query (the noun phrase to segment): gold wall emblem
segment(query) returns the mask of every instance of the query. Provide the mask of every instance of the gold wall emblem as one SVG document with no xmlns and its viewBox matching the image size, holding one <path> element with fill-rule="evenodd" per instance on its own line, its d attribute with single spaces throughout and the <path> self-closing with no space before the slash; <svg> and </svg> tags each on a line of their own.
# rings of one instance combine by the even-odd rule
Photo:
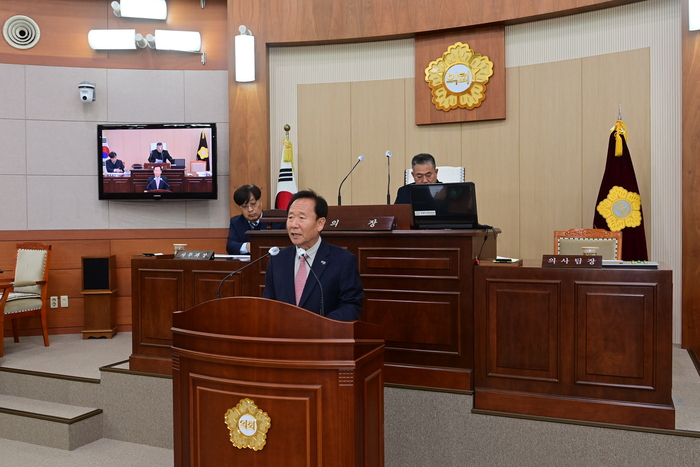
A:
<svg viewBox="0 0 700 467">
<path fill-rule="evenodd" d="M 438 110 L 447 111 L 458 108 L 472 109 L 480 106 L 485 97 L 486 85 L 493 74 L 493 64 L 487 57 L 474 52 L 468 45 L 458 42 L 449 47 L 442 57 L 430 63 L 425 72 L 425 80 L 431 89 L 432 101 Z"/>
<path fill-rule="evenodd" d="M 230 432 L 230 439 L 233 445 L 240 449 L 247 448 L 255 450 L 262 450 L 266 443 L 266 434 L 269 429 L 271 424 L 271 420 L 267 413 L 258 408 L 254 401 L 247 398 L 240 400 L 237 406 L 228 410 L 225 415 L 225 422 Z"/>
</svg>

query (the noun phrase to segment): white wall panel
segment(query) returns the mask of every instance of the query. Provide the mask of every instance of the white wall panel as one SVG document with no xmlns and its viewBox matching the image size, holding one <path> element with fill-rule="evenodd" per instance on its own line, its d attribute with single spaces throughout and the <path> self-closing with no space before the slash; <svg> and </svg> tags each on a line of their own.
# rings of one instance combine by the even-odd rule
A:
<svg viewBox="0 0 700 467">
<path fill-rule="evenodd" d="M 103 202 L 98 201 L 97 184 L 97 175 L 88 176 L 66 175 L 57 176 L 29 175 L 27 182 L 28 230 L 56 230 L 105 229 L 109 228 L 107 211 Z"/>
<path fill-rule="evenodd" d="M 162 228 L 222 228 L 227 226 L 229 217 L 228 168 L 228 73 L 224 71 L 168 71 L 91 69 L 0 64 L 0 178 L 0 194 L 5 199 L 13 199 L 8 219 L 0 223 L 0 230 L 26 230 Z M 96 130 L 98 123 L 174 123 L 197 122 L 217 122 L 218 135 L 219 199 L 214 201 L 120 202 L 99 201 L 97 197 Z M 78 84 L 83 80 L 96 83 L 97 101 L 85 104 L 79 99 Z"/>
<path fill-rule="evenodd" d="M 185 121 L 184 88 L 184 71 L 166 70 L 135 70 L 113 69 L 108 71 L 108 88 L 109 98 L 108 121 L 119 123 L 162 123 L 181 122 Z"/>
<path fill-rule="evenodd" d="M 27 214 L 27 177 L 23 175 L 0 175 L 0 199 L 5 200 L 2 209 L 2 217 L 0 221 L 0 230 L 26 230 L 28 225 Z"/>
<path fill-rule="evenodd" d="M 26 129 L 24 120 L 4 119 L 0 119 L 0 174 L 26 174 L 27 169 L 26 164 Z"/>
<path fill-rule="evenodd" d="M 26 67 L 21 65 L 0 64 L 0 83 L 3 83 L 0 87 L 0 118 L 20 119 L 24 119 L 26 115 L 25 90 L 25 71 Z"/>
<path fill-rule="evenodd" d="M 63 121 L 104 121 L 107 117 L 108 100 L 107 91 L 107 73 L 105 69 L 35 66 L 26 66 L 26 118 L 30 120 Z M 95 101 L 89 101 L 85 102 L 80 99 L 78 86 L 83 80 L 95 84 Z"/>
</svg>

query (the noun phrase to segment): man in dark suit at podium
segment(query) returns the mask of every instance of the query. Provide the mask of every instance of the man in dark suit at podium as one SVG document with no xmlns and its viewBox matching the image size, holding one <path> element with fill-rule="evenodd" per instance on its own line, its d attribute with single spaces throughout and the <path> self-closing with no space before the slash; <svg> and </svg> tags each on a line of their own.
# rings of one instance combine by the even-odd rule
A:
<svg viewBox="0 0 700 467">
<path fill-rule="evenodd" d="M 289 204 L 287 220 L 287 230 L 293 245 L 284 249 L 276 256 L 271 256 L 266 270 L 264 298 L 286 302 L 333 319 L 344 321 L 353 321 L 359 319 L 364 294 L 361 282 L 356 258 L 353 254 L 342 248 L 329 244 L 319 236 L 325 224 L 328 211 L 327 201 L 312 191 L 307 190 L 295 193 Z"/>
<path fill-rule="evenodd" d="M 153 176 L 149 177 L 146 188 L 146 191 L 159 190 L 166 190 L 171 191 L 167 178 L 161 176 L 162 170 L 160 166 L 156 166 L 153 170 Z"/>
<path fill-rule="evenodd" d="M 434 157 L 432 155 L 425 153 L 420 153 L 413 157 L 412 162 L 412 175 L 414 179 L 414 183 L 420 184 L 433 183 L 442 183 L 437 180 L 438 171 Z M 399 188 L 397 194 L 394 204 L 411 204 L 409 184 Z"/>
</svg>

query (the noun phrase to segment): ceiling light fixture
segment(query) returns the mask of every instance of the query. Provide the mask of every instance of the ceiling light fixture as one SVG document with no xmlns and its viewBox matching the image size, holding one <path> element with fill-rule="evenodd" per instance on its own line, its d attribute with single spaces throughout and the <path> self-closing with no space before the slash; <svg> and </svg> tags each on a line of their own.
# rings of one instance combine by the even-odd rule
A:
<svg viewBox="0 0 700 467">
<path fill-rule="evenodd" d="M 237 82 L 251 82 L 255 80 L 255 54 L 254 37 L 251 31 L 243 25 L 239 26 L 240 35 L 235 36 L 234 50 L 235 60 L 235 78 Z"/>
<path fill-rule="evenodd" d="M 121 17 L 136 18 L 163 20 L 167 19 L 167 6 L 165 0 L 121 0 L 121 3 L 117 1 L 113 1 L 111 5 L 114 11 L 115 16 Z"/>
<path fill-rule="evenodd" d="M 135 37 L 136 33 L 134 29 L 103 29 L 101 30 L 90 30 L 88 34 L 88 41 L 91 48 L 95 50 L 131 50 L 136 49 Z"/>
<path fill-rule="evenodd" d="M 689 23 L 689 30 L 692 31 L 696 30 L 700 30 L 700 0 L 689 0 L 689 9 L 688 13 Z"/>
</svg>

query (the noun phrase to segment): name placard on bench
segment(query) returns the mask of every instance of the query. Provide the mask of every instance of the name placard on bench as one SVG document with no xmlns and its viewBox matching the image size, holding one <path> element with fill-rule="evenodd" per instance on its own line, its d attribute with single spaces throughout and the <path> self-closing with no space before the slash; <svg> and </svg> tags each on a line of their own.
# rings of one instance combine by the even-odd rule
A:
<svg viewBox="0 0 700 467">
<path fill-rule="evenodd" d="M 542 267 L 559 268 L 602 268 L 602 256 L 600 255 L 591 256 L 585 255 L 543 255 L 542 262 Z"/>
<path fill-rule="evenodd" d="M 334 218 L 328 218 L 324 227 L 324 231 L 392 231 L 396 226 L 395 217 L 391 216 L 364 216 L 348 218 L 344 217 Z"/>
</svg>

